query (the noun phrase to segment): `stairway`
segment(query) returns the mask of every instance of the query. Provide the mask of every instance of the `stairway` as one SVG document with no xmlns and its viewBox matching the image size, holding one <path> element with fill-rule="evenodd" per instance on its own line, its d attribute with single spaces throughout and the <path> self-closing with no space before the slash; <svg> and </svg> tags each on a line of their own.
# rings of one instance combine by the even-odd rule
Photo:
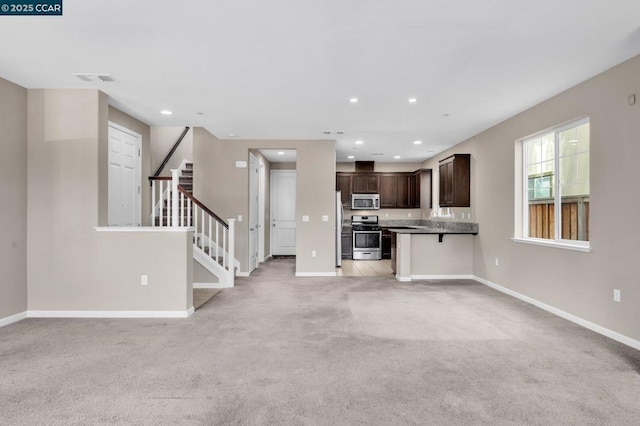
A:
<svg viewBox="0 0 640 426">
<path fill-rule="evenodd" d="M 219 283 L 212 283 L 216 286 L 207 288 L 218 288 L 233 287 L 234 283 L 235 271 L 239 264 L 234 255 L 235 249 L 235 219 L 225 221 L 219 217 L 200 201 L 193 197 L 193 164 L 185 160 L 178 169 L 173 169 L 171 178 L 159 177 L 149 178 L 152 182 L 152 204 L 159 200 L 152 212 L 152 225 L 160 227 L 179 227 L 188 226 L 194 228 L 193 249 L 193 258 L 212 274 L 218 278 Z"/>
<path fill-rule="evenodd" d="M 180 168 L 179 185 L 183 187 L 188 194 L 193 195 L 193 162 L 184 162 Z M 155 226 L 168 226 L 169 221 L 168 216 L 170 209 L 170 198 L 168 197 L 163 201 L 162 215 L 155 218 Z M 185 198 L 181 206 L 179 206 L 180 212 L 180 216 L 186 217 L 189 223 L 185 222 L 184 226 L 193 226 L 193 221 L 192 217 L 188 215 L 188 200 Z"/>
</svg>

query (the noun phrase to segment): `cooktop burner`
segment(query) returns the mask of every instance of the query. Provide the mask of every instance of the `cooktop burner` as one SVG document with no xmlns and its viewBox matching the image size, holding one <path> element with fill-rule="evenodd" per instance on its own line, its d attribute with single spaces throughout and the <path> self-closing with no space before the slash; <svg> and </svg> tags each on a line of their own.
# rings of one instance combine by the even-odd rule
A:
<svg viewBox="0 0 640 426">
<path fill-rule="evenodd" d="M 378 223 L 378 216 L 376 215 L 365 216 L 359 215 L 352 215 L 351 222 L 353 231 L 380 231 L 381 228 Z"/>
</svg>

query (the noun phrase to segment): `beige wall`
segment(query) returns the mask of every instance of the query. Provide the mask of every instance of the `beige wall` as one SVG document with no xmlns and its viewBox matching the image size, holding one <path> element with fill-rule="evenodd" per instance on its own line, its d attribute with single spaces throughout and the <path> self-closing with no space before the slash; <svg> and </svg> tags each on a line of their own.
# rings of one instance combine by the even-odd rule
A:
<svg viewBox="0 0 640 426">
<path fill-rule="evenodd" d="M 186 127 L 152 127 L 150 134 L 151 142 L 150 175 L 154 174 L 179 138 Z M 170 170 L 178 168 L 183 160 L 193 161 L 193 129 L 190 129 L 160 174 L 162 176 L 171 176 Z"/>
<path fill-rule="evenodd" d="M 0 158 L 0 270 L 2 274 L 0 281 L 0 319 L 27 311 L 27 162 L 27 90 L 6 80 L 0 78 L 0 146 L 2 150 Z"/>
<path fill-rule="evenodd" d="M 313 141 L 289 140 L 220 140 L 202 128 L 194 128 L 194 195 L 205 202 L 217 214 L 226 219 L 243 215 L 244 221 L 237 223 L 236 256 L 240 262 L 240 272 L 248 271 L 248 169 L 235 167 L 235 161 L 248 161 L 248 153 L 250 149 L 297 149 L 297 190 L 296 194 L 297 222 L 297 246 L 296 273 L 335 273 L 335 239 L 334 235 L 335 219 L 335 142 L 327 140 Z M 311 220 L 306 223 L 301 222 L 302 215 L 309 215 Z M 329 222 L 321 222 L 321 215 L 329 215 Z M 312 250 L 317 250 L 317 258 L 310 257 Z"/>
<path fill-rule="evenodd" d="M 481 228 L 474 245 L 474 274 L 480 277 L 632 338 L 640 341 L 640 283 L 635 267 L 638 262 L 640 234 L 637 230 L 637 213 L 640 209 L 640 197 L 635 183 L 640 182 L 640 168 L 636 165 L 640 154 L 640 105 L 628 105 L 628 96 L 640 93 L 640 56 L 624 63 L 477 135 L 423 164 L 437 172 L 438 160 L 454 153 L 468 153 L 472 154 L 471 173 L 472 184 L 471 209 Z M 590 235 L 592 251 L 588 253 L 511 242 L 514 232 L 514 199 L 515 141 L 526 136 L 583 116 L 589 116 L 591 121 L 591 192 Z M 622 303 L 612 302 L 613 288 L 621 289 Z M 495 258 L 499 258 L 500 266 L 495 267 Z"/>
<path fill-rule="evenodd" d="M 167 290 L 170 280 L 182 293 L 191 282 L 191 245 L 185 231 L 180 234 L 130 233 L 98 233 L 94 227 L 106 224 L 107 198 L 107 152 L 108 110 L 107 97 L 96 90 L 76 90 L 39 89 L 28 91 L 28 243 L 27 247 L 28 275 L 28 310 L 185 310 L 185 297 L 175 299 L 175 289 Z M 149 276 L 150 283 L 146 289 L 140 289 L 140 276 L 143 272 Z"/>
<path fill-rule="evenodd" d="M 151 176 L 151 162 L 150 133 L 151 129 L 149 125 L 134 118 L 109 105 L 109 121 L 124 127 L 137 133 L 142 136 L 141 180 L 142 186 L 142 208 L 141 217 L 143 226 L 149 226 L 151 209 L 150 206 L 151 200 L 151 195 L 148 177 Z"/>
</svg>

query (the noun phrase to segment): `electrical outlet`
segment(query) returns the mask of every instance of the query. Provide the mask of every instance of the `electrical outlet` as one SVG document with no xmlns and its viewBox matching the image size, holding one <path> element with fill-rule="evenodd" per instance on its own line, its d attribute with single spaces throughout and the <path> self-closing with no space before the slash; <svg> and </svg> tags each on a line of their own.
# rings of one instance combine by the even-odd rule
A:
<svg viewBox="0 0 640 426">
<path fill-rule="evenodd" d="M 495 258 L 495 266 L 499 266 L 499 258 Z"/>
<path fill-rule="evenodd" d="M 312 250 L 311 254 L 313 258 L 314 256 L 314 259 L 317 255 L 317 254 L 316 250 Z"/>
<path fill-rule="evenodd" d="M 145 286 L 148 285 L 148 276 L 146 275 L 141 275 L 141 285 Z"/>
<path fill-rule="evenodd" d="M 412 217 L 412 214 L 410 213 L 408 213 L 408 217 Z"/>
<path fill-rule="evenodd" d="M 243 218 L 243 217 L 242 215 L 238 215 L 238 222 L 242 222 Z"/>
<path fill-rule="evenodd" d="M 614 302 L 621 302 L 621 291 L 618 289 L 614 289 L 613 292 L 613 298 Z"/>
</svg>

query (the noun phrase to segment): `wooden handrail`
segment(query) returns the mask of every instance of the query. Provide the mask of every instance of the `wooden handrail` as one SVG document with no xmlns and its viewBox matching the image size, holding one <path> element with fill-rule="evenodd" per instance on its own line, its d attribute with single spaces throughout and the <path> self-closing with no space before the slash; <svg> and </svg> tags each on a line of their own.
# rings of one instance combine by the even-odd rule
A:
<svg viewBox="0 0 640 426">
<path fill-rule="evenodd" d="M 200 208 L 219 222 L 227 229 L 229 229 L 229 225 L 222 219 L 214 213 L 201 202 L 195 198 L 192 194 L 188 193 L 186 189 L 180 185 L 178 185 L 178 190 L 183 194 L 195 204 L 199 206 Z"/>
<path fill-rule="evenodd" d="M 185 129 L 181 135 L 163 161 L 157 170 L 154 174 L 153 177 L 158 177 L 167 163 L 178 147 L 190 129 L 190 127 L 185 127 Z"/>
<path fill-rule="evenodd" d="M 173 177 L 169 176 L 150 176 L 148 179 L 151 181 L 171 181 Z"/>
</svg>

